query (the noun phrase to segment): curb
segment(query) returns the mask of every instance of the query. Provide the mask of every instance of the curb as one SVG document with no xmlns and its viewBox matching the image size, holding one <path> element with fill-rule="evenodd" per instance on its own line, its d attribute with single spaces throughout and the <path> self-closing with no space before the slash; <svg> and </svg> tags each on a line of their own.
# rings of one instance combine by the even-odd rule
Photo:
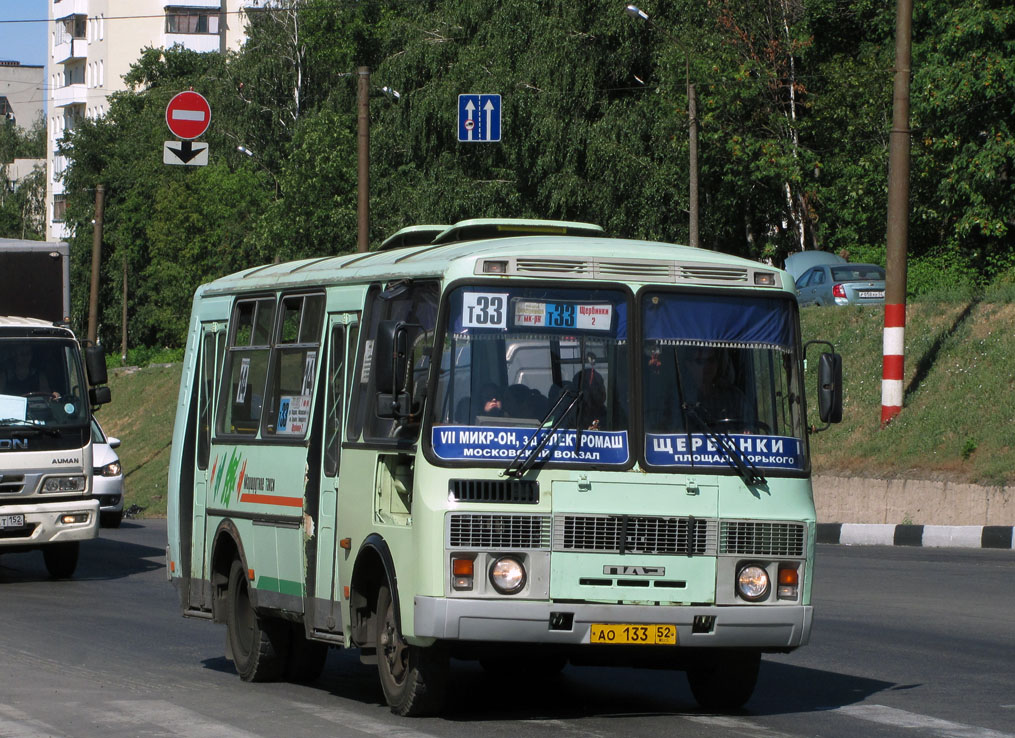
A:
<svg viewBox="0 0 1015 738">
<path fill-rule="evenodd" d="M 1013 526 L 973 526 L 862 524 L 840 523 L 817 523 L 816 543 L 850 545 L 874 545 L 931 547 L 1013 549 Z"/>
</svg>

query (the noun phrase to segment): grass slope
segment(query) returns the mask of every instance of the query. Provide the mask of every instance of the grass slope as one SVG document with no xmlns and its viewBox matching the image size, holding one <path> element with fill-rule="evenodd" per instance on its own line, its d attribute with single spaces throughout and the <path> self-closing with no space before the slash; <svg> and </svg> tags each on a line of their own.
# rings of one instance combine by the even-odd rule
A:
<svg viewBox="0 0 1015 738">
<path fill-rule="evenodd" d="M 916 302 L 907 311 L 905 409 L 885 430 L 880 429 L 883 312 L 881 308 L 808 308 L 801 310 L 803 338 L 830 340 L 844 359 L 844 422 L 811 437 L 815 473 L 879 477 L 907 477 L 1010 485 L 1015 483 L 1015 302 Z M 144 507 L 143 516 L 165 516 L 168 461 L 181 367 L 175 364 L 114 372 L 110 380 L 114 402 L 100 410 L 99 417 L 107 433 L 123 440 L 119 451 L 126 476 L 126 506 Z M 813 423 L 817 422 L 814 397 L 816 360 L 821 347 L 811 348 L 808 393 Z"/>
</svg>

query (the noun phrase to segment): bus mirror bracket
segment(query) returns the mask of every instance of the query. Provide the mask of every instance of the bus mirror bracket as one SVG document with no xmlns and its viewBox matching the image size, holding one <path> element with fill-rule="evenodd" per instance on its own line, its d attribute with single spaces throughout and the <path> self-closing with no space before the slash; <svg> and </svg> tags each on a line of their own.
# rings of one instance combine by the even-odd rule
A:
<svg viewBox="0 0 1015 738">
<path fill-rule="evenodd" d="M 375 344 L 375 386 L 377 393 L 376 411 L 378 416 L 384 418 L 403 418 L 411 415 L 412 401 L 411 393 L 405 385 L 408 374 L 409 352 L 409 335 L 410 329 L 422 327 L 416 324 L 397 321 L 380 321 Z"/>
<path fill-rule="evenodd" d="M 843 406 L 842 389 L 842 356 L 835 352 L 833 345 L 826 341 L 813 340 L 808 342 L 804 345 L 804 355 L 812 344 L 821 344 L 827 346 L 831 350 L 821 354 L 819 358 L 818 373 L 818 403 L 819 417 L 825 425 L 819 428 L 815 427 L 810 428 L 813 433 L 828 429 L 832 423 L 841 422 Z"/>
</svg>

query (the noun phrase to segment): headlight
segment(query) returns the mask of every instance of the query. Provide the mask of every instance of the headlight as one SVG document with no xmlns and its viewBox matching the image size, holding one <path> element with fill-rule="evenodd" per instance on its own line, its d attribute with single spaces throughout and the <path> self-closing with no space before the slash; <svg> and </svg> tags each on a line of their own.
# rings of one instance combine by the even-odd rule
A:
<svg viewBox="0 0 1015 738">
<path fill-rule="evenodd" d="M 112 462 L 100 468 L 96 469 L 96 473 L 105 477 L 114 477 L 121 474 L 121 466 L 119 461 Z"/>
<path fill-rule="evenodd" d="M 497 559 L 492 565 L 489 572 L 489 579 L 494 588 L 502 594 L 515 594 L 524 588 L 526 581 L 526 576 L 524 567 L 518 559 L 508 556 Z"/>
<path fill-rule="evenodd" d="M 756 565 L 747 565 L 740 569 L 737 578 L 737 591 L 741 598 L 753 602 L 764 599 L 769 594 L 770 584 L 768 573 L 763 567 Z"/>
<path fill-rule="evenodd" d="M 45 480 L 43 485 L 43 489 L 45 493 L 64 492 L 83 492 L 86 488 L 86 481 L 84 476 L 72 476 L 70 477 L 50 477 Z"/>
</svg>

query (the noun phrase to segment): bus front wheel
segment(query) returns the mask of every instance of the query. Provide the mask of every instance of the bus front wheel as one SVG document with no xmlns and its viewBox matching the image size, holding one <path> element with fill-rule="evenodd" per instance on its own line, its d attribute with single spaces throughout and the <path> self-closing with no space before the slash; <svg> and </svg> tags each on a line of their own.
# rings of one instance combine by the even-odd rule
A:
<svg viewBox="0 0 1015 738">
<path fill-rule="evenodd" d="M 439 644 L 425 648 L 411 645 L 402 638 L 395 617 L 395 611 L 390 589 L 383 585 L 378 593 L 376 642 L 379 678 L 386 700 L 393 712 L 401 716 L 417 716 L 434 714 L 440 710 L 444 703 L 448 673 L 448 654 Z"/>
<path fill-rule="evenodd" d="M 707 709 L 720 711 L 733 710 L 742 707 L 752 695 L 756 685 L 759 671 L 761 655 L 759 651 L 745 650 L 722 650 L 705 652 L 698 661 L 687 669 L 687 677 L 692 693 L 700 706 Z"/>
<path fill-rule="evenodd" d="M 232 565 L 228 582 L 227 631 L 228 646 L 237 671 L 244 681 L 272 681 L 280 678 L 286 666 L 289 632 L 284 623 L 258 616 L 251 604 L 247 573 L 240 561 L 236 560 Z"/>
</svg>

